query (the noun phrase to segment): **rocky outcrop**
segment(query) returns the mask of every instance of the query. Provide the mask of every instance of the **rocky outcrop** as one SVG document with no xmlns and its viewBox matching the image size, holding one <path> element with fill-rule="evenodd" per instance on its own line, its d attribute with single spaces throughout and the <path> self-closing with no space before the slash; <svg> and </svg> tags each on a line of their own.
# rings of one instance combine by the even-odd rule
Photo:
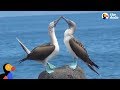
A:
<svg viewBox="0 0 120 90">
<path fill-rule="evenodd" d="M 45 71 L 41 72 L 38 78 L 39 79 L 86 79 L 83 71 L 78 65 L 77 68 L 73 70 L 74 69 L 69 68 L 66 64 L 65 66 L 59 67 L 55 69 L 53 73 L 50 74 Z"/>
</svg>

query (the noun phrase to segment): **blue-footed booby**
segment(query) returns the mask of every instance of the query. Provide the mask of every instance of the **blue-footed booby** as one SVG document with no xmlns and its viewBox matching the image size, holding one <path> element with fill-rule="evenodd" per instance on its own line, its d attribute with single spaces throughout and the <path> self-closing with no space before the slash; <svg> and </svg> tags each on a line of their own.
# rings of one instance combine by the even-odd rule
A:
<svg viewBox="0 0 120 90">
<path fill-rule="evenodd" d="M 79 59 L 78 58 L 82 60 L 87 64 L 89 68 L 98 74 L 99 74 L 94 68 L 94 67 L 99 68 L 98 65 L 97 65 L 90 59 L 86 49 L 84 47 L 82 43 L 76 39 L 73 35 L 76 29 L 76 23 L 71 20 L 67 19 L 64 17 L 62 17 L 67 23 L 69 27 L 64 33 L 64 43 L 68 50 L 74 58 L 73 64 L 72 62 L 69 66 L 69 67 L 73 69 L 75 69 L 77 65 L 77 60 L 75 59 Z"/>
<path fill-rule="evenodd" d="M 54 71 L 55 66 L 49 63 L 48 64 L 48 60 L 50 60 L 51 59 L 59 53 L 59 46 L 55 33 L 55 27 L 57 23 L 58 23 L 61 18 L 60 16 L 60 18 L 56 20 L 51 22 L 48 27 L 48 31 L 51 39 L 51 42 L 50 43 L 46 43 L 38 46 L 36 47 L 31 51 L 17 38 L 16 38 L 21 46 L 22 46 L 23 50 L 27 53 L 27 57 L 23 58 L 25 59 L 20 60 L 20 63 L 26 60 L 33 60 L 37 61 L 41 63 L 46 67 L 46 71 L 49 73 L 55 72 Z"/>
</svg>

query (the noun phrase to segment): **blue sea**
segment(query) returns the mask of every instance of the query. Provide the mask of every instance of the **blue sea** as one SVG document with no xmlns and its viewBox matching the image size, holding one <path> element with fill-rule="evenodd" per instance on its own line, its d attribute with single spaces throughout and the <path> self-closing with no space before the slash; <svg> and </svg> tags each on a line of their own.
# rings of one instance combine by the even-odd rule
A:
<svg viewBox="0 0 120 90">
<path fill-rule="evenodd" d="M 3 66 L 5 63 L 9 63 L 14 66 L 16 67 L 16 69 L 13 73 L 14 80 L 15 79 L 38 79 L 39 74 L 43 71 L 45 70 L 44 66 L 41 64 L 35 61 L 28 60 L 20 64 L 19 65 L 19 60 L 23 59 L 26 55 L 26 54 L 21 47 L 16 39 L 17 36 L 31 51 L 34 47 L 44 43 L 50 42 L 50 40 L 48 32 L 48 26 L 50 22 L 56 19 L 62 15 L 63 16 L 76 22 L 77 26 L 76 32 L 74 34 L 75 37 L 82 42 L 88 52 L 89 55 L 92 61 L 96 63 L 100 68 L 96 70 L 98 71 L 100 75 L 98 75 L 91 70 L 82 60 L 78 60 L 78 65 L 83 69 L 85 74 L 88 79 L 120 79 L 120 19 L 108 19 L 104 20 L 101 16 L 103 12 L 101 11 L 102 12 L 90 13 L 69 14 L 51 15 L 47 15 L 27 16 L 5 17 L 0 17 L 0 73 L 4 73 L 3 70 Z M 68 52 L 63 42 L 64 34 L 64 32 L 68 27 L 67 23 L 63 20 L 61 19 L 57 25 L 56 28 L 56 35 L 59 43 L 60 49 L 60 53 L 53 59 L 49 61 L 49 62 L 53 64 L 57 67 L 62 67 L 60 66 L 66 65 L 72 62 L 72 57 Z M 111 12 L 114 13 L 120 17 L 120 12 Z M 110 14 L 110 12 L 107 13 Z"/>
</svg>

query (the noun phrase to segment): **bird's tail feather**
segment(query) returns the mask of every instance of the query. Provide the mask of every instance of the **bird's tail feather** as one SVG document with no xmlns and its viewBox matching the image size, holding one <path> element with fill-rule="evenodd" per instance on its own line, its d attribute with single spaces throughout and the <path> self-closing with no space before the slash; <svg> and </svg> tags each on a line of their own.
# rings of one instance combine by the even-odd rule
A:
<svg viewBox="0 0 120 90">
<path fill-rule="evenodd" d="M 32 52 L 19 40 L 16 36 L 16 38 L 23 49 L 27 54 L 30 54 Z"/>
<path fill-rule="evenodd" d="M 21 63 L 27 60 L 27 58 L 23 58 L 23 59 L 18 62 Z"/>
<path fill-rule="evenodd" d="M 89 64 L 87 64 L 91 70 L 92 70 L 99 75 L 99 73 Z"/>
<path fill-rule="evenodd" d="M 99 66 L 95 64 L 92 60 L 89 59 L 91 63 L 89 63 L 99 69 Z"/>
</svg>

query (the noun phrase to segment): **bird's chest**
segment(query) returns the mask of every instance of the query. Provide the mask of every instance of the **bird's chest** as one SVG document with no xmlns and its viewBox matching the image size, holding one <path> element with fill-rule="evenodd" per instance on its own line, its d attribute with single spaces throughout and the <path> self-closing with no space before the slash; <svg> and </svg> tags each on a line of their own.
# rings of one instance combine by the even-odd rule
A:
<svg viewBox="0 0 120 90">
<path fill-rule="evenodd" d="M 72 52 L 72 50 L 70 46 L 69 41 L 71 38 L 72 37 L 65 37 L 64 39 L 64 43 L 67 48 L 69 52 Z"/>
<path fill-rule="evenodd" d="M 64 39 L 64 43 L 67 44 L 70 42 L 68 41 L 72 38 L 69 36 L 65 36 Z"/>
<path fill-rule="evenodd" d="M 76 54 L 75 54 L 70 45 L 69 41 L 71 38 L 69 35 L 68 37 L 64 37 L 64 43 L 68 50 L 71 55 L 72 55 L 76 58 L 77 58 Z"/>
<path fill-rule="evenodd" d="M 9 79 L 13 79 L 13 76 L 11 72 L 9 72 L 7 76 L 8 78 Z"/>
</svg>

